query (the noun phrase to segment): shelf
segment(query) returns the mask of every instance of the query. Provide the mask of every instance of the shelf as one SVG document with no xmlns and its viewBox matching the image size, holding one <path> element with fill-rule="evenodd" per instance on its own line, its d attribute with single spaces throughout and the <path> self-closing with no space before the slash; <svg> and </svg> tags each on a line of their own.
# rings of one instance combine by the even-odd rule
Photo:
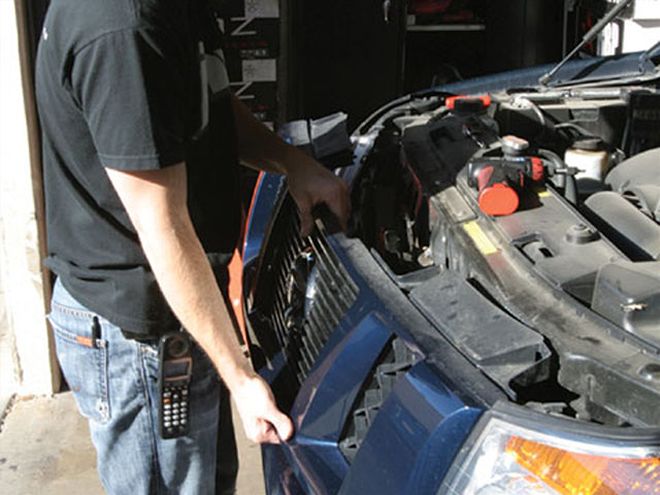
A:
<svg viewBox="0 0 660 495">
<path fill-rule="evenodd" d="M 412 32 L 471 32 L 484 31 L 486 26 L 483 24 L 407 24 L 407 31 Z"/>
</svg>

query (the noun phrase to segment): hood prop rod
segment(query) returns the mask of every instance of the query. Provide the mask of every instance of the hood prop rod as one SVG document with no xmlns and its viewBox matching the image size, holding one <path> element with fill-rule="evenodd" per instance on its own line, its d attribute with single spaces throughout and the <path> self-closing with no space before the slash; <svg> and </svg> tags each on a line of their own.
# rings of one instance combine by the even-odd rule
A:
<svg viewBox="0 0 660 495">
<path fill-rule="evenodd" d="M 546 86 L 558 71 L 584 47 L 588 43 L 603 30 L 605 26 L 618 16 L 633 0 L 623 0 L 615 6 L 597 23 L 586 33 L 579 44 L 565 57 L 555 66 L 550 71 L 539 78 L 539 84 Z"/>
</svg>

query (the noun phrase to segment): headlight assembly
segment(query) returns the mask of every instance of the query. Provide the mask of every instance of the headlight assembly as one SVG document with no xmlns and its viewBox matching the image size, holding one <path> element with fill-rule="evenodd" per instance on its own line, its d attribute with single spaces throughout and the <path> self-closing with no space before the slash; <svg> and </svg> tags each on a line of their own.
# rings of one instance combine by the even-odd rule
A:
<svg viewBox="0 0 660 495">
<path fill-rule="evenodd" d="M 660 436 L 657 431 L 630 429 L 602 427 L 542 416 L 535 413 L 521 421 L 521 407 L 515 414 L 489 413 L 482 419 L 484 426 L 465 455 L 459 457 L 440 490 L 440 494 L 487 495 L 559 494 L 566 495 L 615 495 L 660 494 Z M 511 405 L 500 409 L 515 410 Z"/>
</svg>

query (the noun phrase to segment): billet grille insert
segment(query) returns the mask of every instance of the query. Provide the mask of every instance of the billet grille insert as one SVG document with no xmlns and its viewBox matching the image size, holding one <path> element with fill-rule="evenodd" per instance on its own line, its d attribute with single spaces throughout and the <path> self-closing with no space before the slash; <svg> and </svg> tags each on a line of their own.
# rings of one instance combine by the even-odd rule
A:
<svg viewBox="0 0 660 495">
<path fill-rule="evenodd" d="M 275 335 L 279 349 L 283 350 L 288 366 L 299 386 L 305 380 L 334 329 L 358 297 L 358 288 L 329 246 L 322 229 L 316 228 L 313 234 L 303 240 L 300 235 L 299 218 L 291 200 L 288 196 L 280 211 L 269 240 L 268 251 L 273 253 L 268 266 L 272 282 L 269 297 L 264 297 L 261 301 L 270 300 L 270 305 L 262 305 L 261 310 Z"/>
</svg>

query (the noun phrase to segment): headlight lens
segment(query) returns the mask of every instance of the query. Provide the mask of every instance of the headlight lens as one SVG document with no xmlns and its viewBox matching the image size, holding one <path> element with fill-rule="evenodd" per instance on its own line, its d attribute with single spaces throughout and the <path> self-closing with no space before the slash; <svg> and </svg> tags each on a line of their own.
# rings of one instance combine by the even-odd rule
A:
<svg viewBox="0 0 660 495">
<path fill-rule="evenodd" d="M 584 441 L 569 439 L 514 425 L 498 418 L 492 418 L 479 437 L 474 447 L 462 464 L 451 481 L 441 489 L 441 493 L 472 495 L 487 495 L 504 494 L 511 495 L 544 494 L 581 495 L 660 494 L 660 459 L 658 449 L 643 447 L 631 447 L 620 444 L 607 445 L 603 442 Z"/>
</svg>

